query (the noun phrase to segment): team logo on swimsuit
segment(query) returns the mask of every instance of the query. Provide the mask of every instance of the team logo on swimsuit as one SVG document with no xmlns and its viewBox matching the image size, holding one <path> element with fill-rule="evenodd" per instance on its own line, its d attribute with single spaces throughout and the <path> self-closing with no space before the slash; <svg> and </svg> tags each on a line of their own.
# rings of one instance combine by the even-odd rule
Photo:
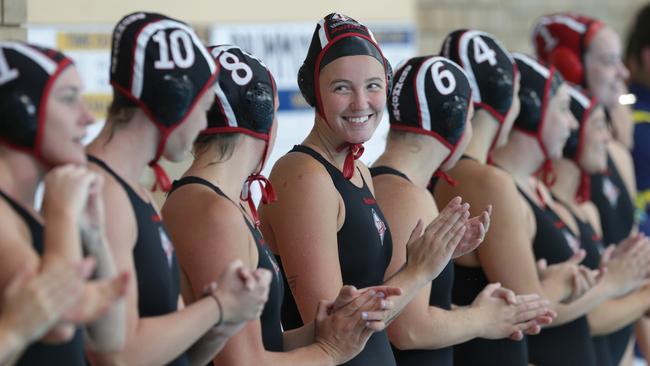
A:
<svg viewBox="0 0 650 366">
<path fill-rule="evenodd" d="M 616 187 L 609 177 L 605 176 L 603 182 L 603 192 L 612 207 L 616 207 L 618 199 L 620 194 L 620 190 Z"/>
<path fill-rule="evenodd" d="M 167 260 L 170 268 L 172 267 L 172 262 L 174 251 L 174 250 L 173 246 L 165 230 L 161 227 L 159 227 L 159 232 L 161 243 L 162 248 L 166 255 Z"/>
<path fill-rule="evenodd" d="M 573 253 L 577 253 L 580 249 L 581 245 L 579 240 L 571 233 L 567 230 L 562 230 L 562 231 L 569 246 L 572 249 Z"/>
<path fill-rule="evenodd" d="M 383 246 L 384 238 L 385 234 L 387 230 L 387 227 L 383 220 L 380 218 L 376 211 L 372 207 L 372 213 L 374 221 L 375 226 L 380 237 L 381 243 Z"/>
</svg>

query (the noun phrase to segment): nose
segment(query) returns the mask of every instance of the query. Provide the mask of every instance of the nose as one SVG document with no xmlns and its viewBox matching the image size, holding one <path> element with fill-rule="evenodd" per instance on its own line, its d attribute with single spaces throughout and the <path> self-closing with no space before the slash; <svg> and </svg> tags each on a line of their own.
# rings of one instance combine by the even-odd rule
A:
<svg viewBox="0 0 650 366">
<path fill-rule="evenodd" d="M 621 79 L 626 80 L 628 79 L 630 75 L 628 69 L 622 61 L 623 60 L 619 60 L 617 63 L 617 73 Z"/>
<path fill-rule="evenodd" d="M 95 119 L 93 115 L 85 101 L 82 100 L 80 103 L 81 112 L 80 121 L 83 126 L 87 126 L 95 122 Z"/>
<path fill-rule="evenodd" d="M 350 104 L 351 109 L 356 111 L 367 110 L 369 105 L 369 98 L 367 92 L 363 89 L 356 89 L 353 94 L 353 99 L 351 105 Z"/>
</svg>

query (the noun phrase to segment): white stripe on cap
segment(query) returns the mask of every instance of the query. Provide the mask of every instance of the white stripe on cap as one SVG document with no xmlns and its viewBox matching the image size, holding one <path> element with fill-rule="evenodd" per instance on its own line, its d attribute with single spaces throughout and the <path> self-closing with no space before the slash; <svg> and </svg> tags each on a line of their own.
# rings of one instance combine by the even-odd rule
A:
<svg viewBox="0 0 650 366">
<path fill-rule="evenodd" d="M 523 62 L 533 69 L 545 78 L 549 78 L 550 72 L 547 68 L 528 56 L 520 53 L 513 53 L 514 58 Z"/>
<path fill-rule="evenodd" d="M 54 61 L 48 57 L 37 50 L 26 45 L 18 42 L 7 41 L 5 42 L 3 41 L 0 45 L 0 47 L 5 48 L 12 49 L 20 53 L 29 58 L 40 66 L 47 74 L 52 75 L 56 70 L 58 64 Z"/>
<path fill-rule="evenodd" d="M 461 37 L 459 48 L 460 57 L 463 65 L 467 65 L 467 69 L 463 69 L 468 78 L 473 94 L 474 102 L 481 102 L 481 96 L 473 69 L 471 67 L 471 63 L 469 63 L 469 56 L 468 43 L 477 36 L 484 36 L 491 39 L 504 52 L 511 63 L 514 64 L 514 60 L 507 50 L 495 37 L 488 33 L 480 31 L 472 30 L 464 33 Z"/>
<path fill-rule="evenodd" d="M 326 34 L 325 23 L 325 19 L 323 18 L 318 22 L 319 30 L 318 29 L 319 38 L 321 46 L 321 51 L 328 43 L 328 39 Z"/>
<path fill-rule="evenodd" d="M 143 90 L 144 78 L 144 71 L 145 53 L 146 47 L 150 39 L 157 31 L 166 29 L 177 28 L 182 29 L 190 35 L 194 44 L 201 52 L 210 69 L 211 74 L 215 72 L 216 68 L 214 61 L 193 30 L 185 24 L 169 19 L 164 19 L 146 25 L 140 32 L 136 41 L 136 46 L 131 93 L 133 96 L 139 99 Z"/>
<path fill-rule="evenodd" d="M 463 65 L 467 68 L 467 72 L 468 80 L 472 89 L 474 97 L 474 102 L 478 103 L 482 101 L 480 90 L 478 86 L 474 72 L 471 66 L 472 65 L 469 59 L 469 55 L 468 44 L 475 36 L 483 34 L 482 32 L 476 31 L 466 31 L 461 37 L 459 44 L 459 55 Z"/>
<path fill-rule="evenodd" d="M 418 99 L 418 105 L 420 113 L 422 128 L 427 131 L 431 131 L 431 119 L 426 96 L 425 83 L 425 79 L 429 72 L 429 69 L 434 62 L 441 60 L 441 57 L 431 57 L 422 63 L 418 71 L 416 78 L 416 88 Z"/>
<path fill-rule="evenodd" d="M 555 15 L 546 17 L 541 20 L 540 24 L 544 26 L 552 24 L 557 23 L 565 25 L 575 31 L 579 33 L 586 33 L 586 25 L 569 16 L 561 14 L 557 14 Z"/>
<path fill-rule="evenodd" d="M 218 98 L 222 106 L 227 119 L 228 125 L 230 127 L 238 127 L 237 119 L 231 106 L 226 96 L 219 83 L 216 83 L 214 91 Z"/>
<path fill-rule="evenodd" d="M 584 109 L 588 108 L 590 104 L 590 99 L 586 97 L 583 93 L 578 90 L 577 88 L 570 86 L 569 88 L 569 92 L 570 96 L 576 100 Z"/>
</svg>

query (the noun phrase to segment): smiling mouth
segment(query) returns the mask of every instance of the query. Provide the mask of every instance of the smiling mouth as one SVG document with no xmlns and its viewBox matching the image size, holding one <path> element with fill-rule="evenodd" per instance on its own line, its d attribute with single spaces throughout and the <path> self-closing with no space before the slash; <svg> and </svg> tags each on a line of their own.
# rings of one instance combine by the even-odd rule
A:
<svg viewBox="0 0 650 366">
<path fill-rule="evenodd" d="M 369 120 L 372 115 L 371 113 L 371 115 L 357 116 L 341 117 L 348 122 L 356 124 L 363 124 L 369 121 Z"/>
</svg>

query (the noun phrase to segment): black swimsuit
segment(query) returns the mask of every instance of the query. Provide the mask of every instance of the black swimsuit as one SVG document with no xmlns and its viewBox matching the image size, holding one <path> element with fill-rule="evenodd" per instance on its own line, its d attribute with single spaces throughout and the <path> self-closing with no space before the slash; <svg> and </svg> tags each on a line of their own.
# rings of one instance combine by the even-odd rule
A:
<svg viewBox="0 0 650 366">
<path fill-rule="evenodd" d="M 603 234 L 603 242 L 607 244 L 613 243 L 617 244 L 628 237 L 630 234 L 635 222 L 635 207 L 632 201 L 625 185 L 617 169 L 610 156 L 608 154 L 608 172 L 604 174 L 591 175 L 591 200 L 596 206 L 600 215 Z M 608 334 L 611 349 L 612 361 L 617 365 L 623 357 L 634 331 L 634 323 L 623 328 L 609 335 Z"/>
<path fill-rule="evenodd" d="M 16 364 L 20 366 L 37 366 L 51 364 L 55 359 L 58 364 L 76 366 L 86 365 L 84 351 L 83 336 L 81 331 L 78 327 L 74 336 L 68 343 L 57 345 L 52 345 L 40 342 L 35 342 L 26 349 Z M 41 256 L 44 252 L 43 225 L 36 220 L 29 212 L 0 190 L 0 195 L 25 222 L 27 225 L 32 237 L 32 246 L 37 253 Z"/>
<path fill-rule="evenodd" d="M 260 232 L 249 220 L 242 212 L 243 218 L 255 241 L 258 252 L 258 264 L 257 268 L 264 268 L 268 270 L 272 273 L 273 277 L 269 291 L 269 295 L 260 318 L 261 323 L 263 343 L 265 350 L 275 352 L 284 352 L 281 318 L 280 320 L 281 308 L 284 291 L 283 283 L 284 281 L 279 269 Z M 211 189 L 217 194 L 230 200 L 219 187 L 204 179 L 194 176 L 187 176 L 173 183 L 173 189 L 169 192 L 170 196 L 177 189 L 182 186 L 189 184 L 199 184 L 207 187 Z"/>
<path fill-rule="evenodd" d="M 137 278 L 138 294 L 138 308 L 140 317 L 149 317 L 160 316 L 176 312 L 179 298 L 180 286 L 179 269 L 173 246 L 164 227 L 161 217 L 151 203 L 145 201 L 118 175 L 104 162 L 92 156 L 88 156 L 88 160 L 108 172 L 123 188 L 127 194 L 135 215 L 137 226 L 137 240 L 133 250 L 133 259 Z M 167 365 L 182 366 L 189 365 L 189 360 L 184 352 Z"/>
<path fill-rule="evenodd" d="M 527 336 L 520 341 L 515 341 L 507 338 L 494 340 L 481 338 L 476 338 L 454 346 L 454 353 L 453 357 L 455 365 L 508 366 L 528 366 Z M 490 283 L 481 267 L 469 267 L 454 263 L 454 278 L 451 301 L 458 306 L 469 306 L 486 286 Z M 438 179 L 434 177 L 431 181 L 430 190 L 433 195 Z M 461 159 L 476 160 L 470 157 L 463 155 Z"/>
<path fill-rule="evenodd" d="M 358 187 L 345 178 L 341 172 L 313 149 L 300 145 L 294 147 L 290 152 L 300 152 L 311 156 L 323 165 L 329 174 L 334 185 L 344 201 L 346 214 L 344 223 L 337 235 L 339 261 L 342 280 L 345 285 L 353 285 L 360 289 L 365 287 L 381 285 L 384 281 L 384 276 L 392 255 L 392 240 L 387 223 L 364 178 L 362 187 Z M 344 365 L 357 366 L 396 366 L 395 361 L 386 332 L 382 331 L 372 335 L 361 353 Z M 303 324 L 288 285 L 285 289 L 285 300 L 283 306 L 283 323 L 286 329 L 291 329 Z"/>
<path fill-rule="evenodd" d="M 598 269 L 600 265 L 600 259 L 601 255 L 604 250 L 604 246 L 601 239 L 595 232 L 590 224 L 579 219 L 577 216 L 573 215 L 579 229 L 581 247 L 586 251 L 586 256 L 581 264 L 591 269 Z M 601 336 L 596 336 L 592 337 L 597 358 L 597 364 L 600 366 L 615 366 L 619 364 L 613 361 L 611 351 L 610 338 L 611 334 Z"/>
<path fill-rule="evenodd" d="M 586 316 L 582 316 L 570 322 L 559 326 L 545 328 L 539 335 L 528 336 L 529 354 L 530 362 L 538 366 L 593 366 L 597 365 L 595 352 Z M 542 209 L 523 192 L 519 191 L 529 204 L 534 213 L 537 228 L 533 245 L 534 254 L 536 259 L 546 259 L 549 265 L 564 262 L 574 255 L 575 250 L 580 249 L 580 243 L 553 210 L 547 207 Z"/>
<path fill-rule="evenodd" d="M 450 366 L 453 364 L 453 347 L 452 346 L 430 350 L 407 350 L 403 351 L 393 347 L 393 351 L 398 365 L 403 366 L 433 365 Z M 451 260 L 437 278 L 432 281 L 429 301 L 429 305 L 447 310 L 451 310 L 451 291 L 454 278 L 454 267 Z M 398 176 L 409 181 L 408 177 L 398 170 L 385 166 L 370 168 L 370 172 L 373 177 L 386 174 Z"/>
</svg>

